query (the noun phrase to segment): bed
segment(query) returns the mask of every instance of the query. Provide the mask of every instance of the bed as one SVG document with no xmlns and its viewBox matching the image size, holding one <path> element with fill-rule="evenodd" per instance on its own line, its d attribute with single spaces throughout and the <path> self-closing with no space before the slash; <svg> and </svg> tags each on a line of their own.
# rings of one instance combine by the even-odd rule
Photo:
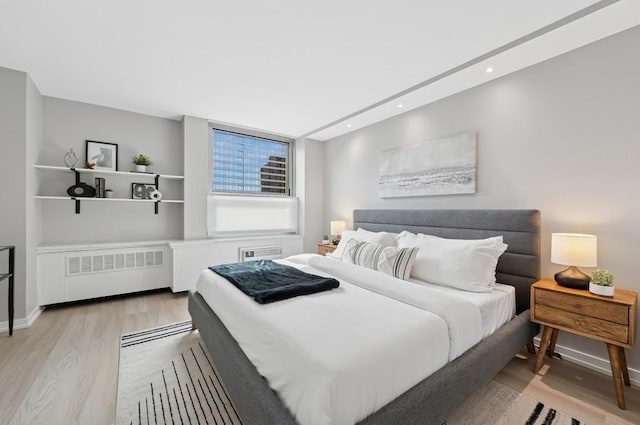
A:
<svg viewBox="0 0 640 425">
<path fill-rule="evenodd" d="M 537 210 L 355 210 L 353 217 L 354 228 L 398 233 L 405 230 L 448 238 L 477 239 L 502 235 L 509 248 L 500 258 L 496 271 L 497 282 L 515 287 L 516 316 L 489 336 L 381 408 L 358 423 L 364 425 L 391 424 L 441 424 L 449 412 L 460 404 L 478 387 L 489 380 L 510 361 L 515 354 L 537 334 L 539 328 L 529 320 L 529 286 L 539 278 L 539 238 L 540 216 Z M 297 424 L 296 420 L 267 382 L 258 372 L 216 314 L 197 291 L 189 294 L 189 310 L 212 357 L 244 424 Z"/>
</svg>

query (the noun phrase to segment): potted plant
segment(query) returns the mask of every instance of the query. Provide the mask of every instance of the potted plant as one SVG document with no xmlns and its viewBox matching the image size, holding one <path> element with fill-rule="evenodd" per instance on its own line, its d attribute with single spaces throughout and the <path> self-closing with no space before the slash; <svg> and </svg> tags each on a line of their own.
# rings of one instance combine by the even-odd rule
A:
<svg viewBox="0 0 640 425">
<path fill-rule="evenodd" d="M 322 243 L 324 244 L 328 244 L 330 242 L 329 237 L 329 236 L 330 235 L 327 234 L 323 235 L 323 238 Z"/>
<path fill-rule="evenodd" d="M 614 279 L 613 275 L 606 270 L 596 269 L 592 274 L 591 280 L 589 285 L 589 289 L 591 293 L 598 295 L 607 296 L 613 296 L 614 292 L 613 279 Z"/>
<path fill-rule="evenodd" d="M 153 165 L 151 164 L 153 163 L 148 155 L 140 154 L 136 156 L 132 156 L 132 163 L 137 166 L 136 167 L 136 171 L 141 172 L 146 172 L 147 166 Z"/>
</svg>

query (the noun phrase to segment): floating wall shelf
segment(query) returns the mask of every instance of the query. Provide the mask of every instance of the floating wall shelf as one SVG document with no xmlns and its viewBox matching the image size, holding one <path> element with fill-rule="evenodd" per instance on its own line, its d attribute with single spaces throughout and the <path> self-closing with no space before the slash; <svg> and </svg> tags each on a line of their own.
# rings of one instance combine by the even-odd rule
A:
<svg viewBox="0 0 640 425">
<path fill-rule="evenodd" d="M 179 180 L 183 180 L 185 176 L 149 173 L 118 171 L 112 171 L 77 168 L 70 168 L 57 166 L 39 165 L 35 164 L 34 168 L 42 170 L 72 173 L 77 172 L 83 174 L 103 174 L 112 175 L 129 176 L 138 177 L 142 176 L 153 177 L 157 175 L 164 179 Z"/>
<path fill-rule="evenodd" d="M 80 182 L 80 174 L 96 174 L 122 176 L 134 177 L 139 178 L 150 177 L 154 179 L 156 188 L 159 188 L 159 179 L 176 180 L 184 180 L 184 176 L 134 172 L 98 170 L 79 168 L 70 168 L 35 164 L 34 168 L 45 171 L 63 172 L 75 174 L 76 185 Z M 158 215 L 158 204 L 165 203 L 183 204 L 185 200 L 176 200 L 164 199 L 159 201 L 150 199 L 107 198 L 85 197 L 57 196 L 37 195 L 33 198 L 44 200 L 71 200 L 75 202 L 75 213 L 80 214 L 80 201 L 87 201 L 122 202 L 154 203 L 154 212 Z"/>
</svg>

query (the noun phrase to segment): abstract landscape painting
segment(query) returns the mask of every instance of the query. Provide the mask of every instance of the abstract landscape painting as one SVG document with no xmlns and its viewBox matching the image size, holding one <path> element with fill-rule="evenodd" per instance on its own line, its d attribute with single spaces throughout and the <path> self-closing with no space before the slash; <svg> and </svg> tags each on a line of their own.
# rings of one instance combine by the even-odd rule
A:
<svg viewBox="0 0 640 425">
<path fill-rule="evenodd" d="M 456 194 L 467 194 L 476 192 L 476 164 L 477 138 L 475 132 L 470 132 L 384 151 L 381 154 L 379 173 L 379 197 L 383 198 Z"/>
</svg>

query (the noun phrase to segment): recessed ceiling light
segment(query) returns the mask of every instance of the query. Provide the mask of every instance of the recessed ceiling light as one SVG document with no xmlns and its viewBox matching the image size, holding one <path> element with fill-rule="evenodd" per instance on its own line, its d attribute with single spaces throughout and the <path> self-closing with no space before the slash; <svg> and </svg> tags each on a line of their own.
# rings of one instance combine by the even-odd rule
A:
<svg viewBox="0 0 640 425">
<path fill-rule="evenodd" d="M 495 70 L 491 67 L 487 67 L 485 71 L 487 72 L 485 73 L 491 73 Z"/>
<path fill-rule="evenodd" d="M 403 104 L 398 104 L 397 106 L 398 108 L 402 108 L 403 106 Z"/>
<path fill-rule="evenodd" d="M 347 128 L 351 128 L 351 124 L 350 123 L 346 125 Z"/>
</svg>

